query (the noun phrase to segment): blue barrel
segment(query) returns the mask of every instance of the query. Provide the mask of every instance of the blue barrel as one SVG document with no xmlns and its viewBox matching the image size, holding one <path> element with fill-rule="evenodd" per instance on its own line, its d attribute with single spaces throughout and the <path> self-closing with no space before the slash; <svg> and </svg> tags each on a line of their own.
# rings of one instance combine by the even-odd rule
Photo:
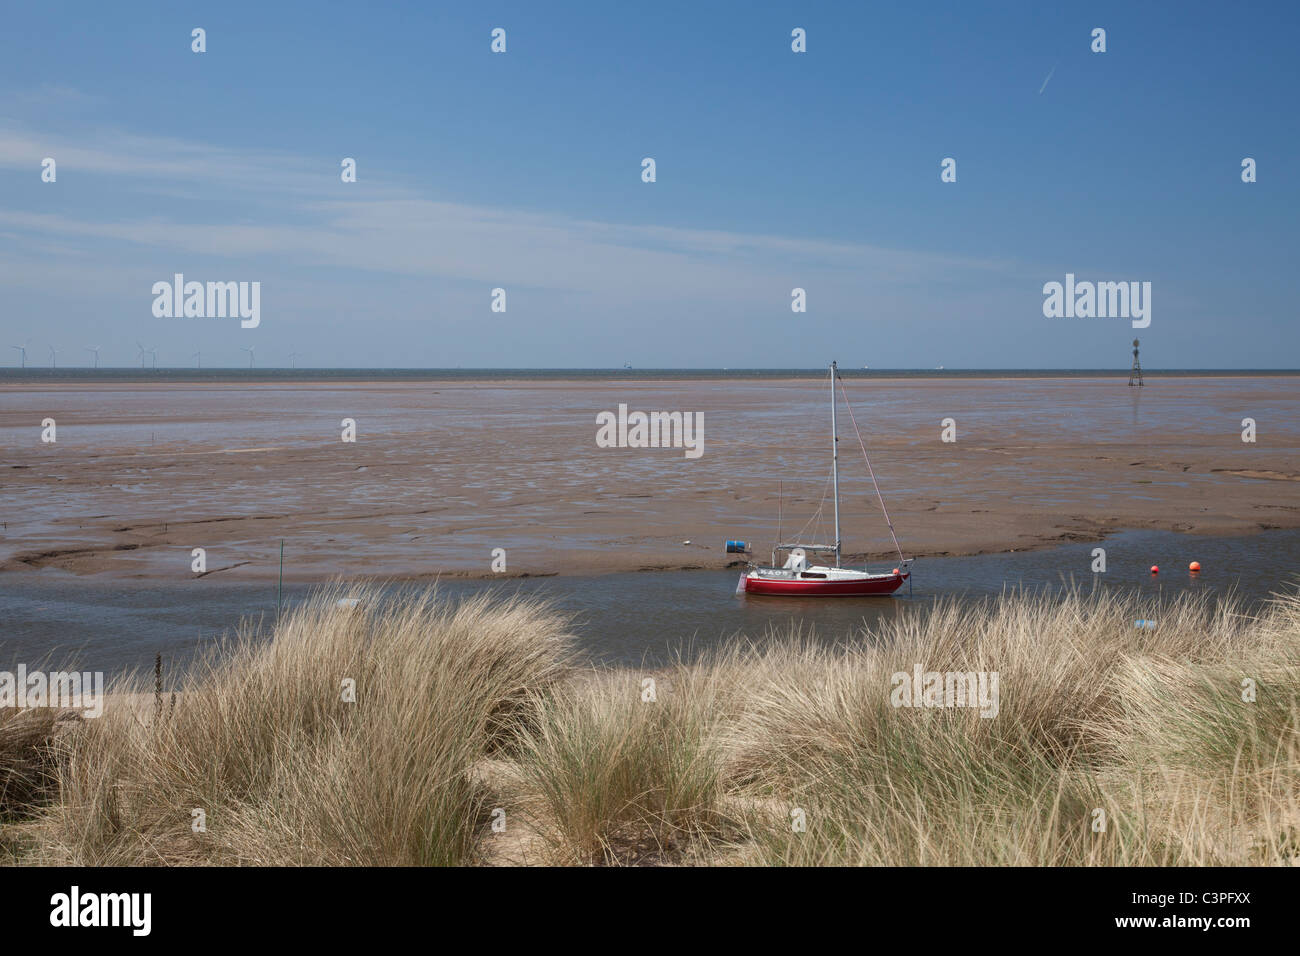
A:
<svg viewBox="0 0 1300 956">
<path fill-rule="evenodd" d="M 747 543 L 743 541 L 733 540 L 728 540 L 726 543 L 726 553 L 748 553 L 749 549 Z"/>
</svg>

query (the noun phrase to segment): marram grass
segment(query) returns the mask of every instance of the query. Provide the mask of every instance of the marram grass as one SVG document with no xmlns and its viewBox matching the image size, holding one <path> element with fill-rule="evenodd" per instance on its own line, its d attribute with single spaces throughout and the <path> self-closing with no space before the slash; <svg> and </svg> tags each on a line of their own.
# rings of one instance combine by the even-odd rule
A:
<svg viewBox="0 0 1300 956">
<path fill-rule="evenodd" d="M 287 615 L 267 640 L 245 632 L 189 670 L 174 706 L 156 707 L 144 681 L 123 682 L 103 718 L 71 724 L 48 715 L 0 715 L 0 781 L 12 781 L 0 814 L 0 860 L 28 864 L 447 865 L 501 864 L 908 865 L 1293 865 L 1300 862 L 1300 593 L 1279 597 L 1258 614 L 1244 615 L 1237 603 L 1183 596 L 1154 609 L 1146 599 L 1104 592 L 1012 593 L 979 603 L 943 602 L 926 614 L 907 609 L 875 632 L 832 647 L 797 633 L 736 640 L 696 661 L 650 671 L 579 667 L 567 618 L 541 602 L 487 595 L 455 603 L 428 591 L 387 596 L 371 588 L 353 610 L 336 607 L 341 591 L 320 594 Z M 923 671 L 997 672 L 997 716 L 983 718 L 976 707 L 895 707 L 893 675 Z M 1156 629 L 1134 628 L 1136 618 L 1156 618 Z"/>
</svg>

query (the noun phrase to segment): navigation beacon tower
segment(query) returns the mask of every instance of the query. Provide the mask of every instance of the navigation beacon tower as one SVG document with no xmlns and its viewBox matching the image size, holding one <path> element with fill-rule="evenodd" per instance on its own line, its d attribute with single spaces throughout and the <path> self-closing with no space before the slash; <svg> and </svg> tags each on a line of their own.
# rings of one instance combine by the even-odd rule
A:
<svg viewBox="0 0 1300 956">
<path fill-rule="evenodd" d="M 1139 359 L 1139 340 L 1135 338 L 1133 341 L 1133 360 L 1128 385 L 1140 387 L 1144 385 L 1142 371 Z"/>
</svg>

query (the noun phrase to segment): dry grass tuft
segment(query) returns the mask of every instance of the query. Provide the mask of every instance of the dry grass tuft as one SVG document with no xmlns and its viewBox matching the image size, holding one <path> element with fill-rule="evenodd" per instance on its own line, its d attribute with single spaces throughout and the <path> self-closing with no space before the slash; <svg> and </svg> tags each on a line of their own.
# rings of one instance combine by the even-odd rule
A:
<svg viewBox="0 0 1300 956">
<path fill-rule="evenodd" d="M 471 861 L 487 797 L 470 771 L 520 723 L 529 698 L 564 678 L 572 650 L 566 620 L 535 600 L 482 596 L 451 604 L 426 591 L 385 598 L 368 589 L 355 609 L 336 607 L 341 591 L 321 593 L 282 620 L 269 643 L 246 632 L 190 670 L 173 709 L 143 715 L 134 707 L 114 707 L 88 725 L 60 778 L 61 800 L 50 812 L 42 859 L 83 865 L 164 863 L 350 865 L 442 865 Z M 113 688 L 120 695 L 144 693 L 139 680 Z M 207 832 L 195 832 L 193 811 L 202 811 Z M 345 681 L 355 687 L 355 703 L 345 699 Z"/>
<path fill-rule="evenodd" d="M 0 820 L 24 817 L 32 813 L 57 792 L 57 777 L 61 752 L 60 737 L 82 719 L 79 714 L 46 707 L 18 711 L 8 708 L 0 709 Z"/>
<path fill-rule="evenodd" d="M 641 863 L 677 860 L 691 845 L 722 827 L 722 755 L 714 690 L 694 669 L 678 666 L 655 676 L 654 701 L 638 675 L 627 672 L 599 673 L 571 683 L 553 695 L 534 697 L 532 724 L 519 727 L 514 786 L 517 801 L 548 842 L 555 862 Z"/>
<path fill-rule="evenodd" d="M 1234 602 L 1182 597 L 1154 609 L 1147 599 L 1110 593 L 1019 594 L 902 613 L 874 633 L 833 649 L 794 634 L 758 645 L 735 641 L 702 660 L 655 671 L 576 669 L 567 620 L 542 604 L 517 598 L 448 602 L 426 592 L 383 598 L 372 589 L 351 612 L 334 607 L 341 592 L 324 593 L 284 618 L 269 643 L 245 633 L 190 671 L 174 704 L 139 679 L 118 686 L 116 700 L 157 701 L 153 706 L 117 706 L 51 745 L 51 715 L 0 715 L 0 790 L 26 809 L 47 800 L 32 822 L 0 829 L 0 845 L 26 862 L 384 865 L 492 863 L 842 865 L 1279 865 L 1300 863 L 1300 592 L 1279 598 L 1257 616 L 1246 616 Z M 976 709 L 895 707 L 893 674 L 923 671 L 998 672 L 998 714 L 984 719 Z M 206 833 L 190 827 L 195 807 L 206 814 Z M 645 676 L 656 678 L 656 700 L 643 700 Z M 505 834 L 489 825 L 497 808 L 505 810 Z M 343 700 L 344 679 L 355 681 L 356 703 Z M 1134 628 L 1134 619 L 1155 617 L 1155 630 Z"/>
</svg>

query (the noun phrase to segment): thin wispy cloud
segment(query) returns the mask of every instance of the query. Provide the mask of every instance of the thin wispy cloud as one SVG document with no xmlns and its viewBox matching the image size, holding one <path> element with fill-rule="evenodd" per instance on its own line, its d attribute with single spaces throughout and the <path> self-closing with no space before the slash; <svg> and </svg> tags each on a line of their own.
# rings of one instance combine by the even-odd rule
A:
<svg viewBox="0 0 1300 956">
<path fill-rule="evenodd" d="M 228 200 L 256 202 L 258 221 L 180 220 L 179 215 L 78 217 L 64 212 L 0 210 L 0 227 L 33 240 L 108 244 L 118 259 L 156 262 L 160 250 L 173 262 L 179 253 L 229 258 L 263 271 L 271 263 L 522 285 L 611 296 L 749 298 L 775 275 L 798 272 L 808 281 L 833 275 L 857 283 L 904 283 L 940 273 L 950 279 L 963 273 L 1000 273 L 1013 268 L 1004 262 L 851 243 L 729 231 L 615 223 L 430 199 L 408 184 L 341 184 L 335 171 L 302 156 L 214 147 L 204 143 L 112 132 L 86 138 L 81 146 L 57 146 L 61 175 L 99 175 L 128 180 L 139 190 L 169 193 L 221 189 Z M 0 166 L 37 169 L 45 136 L 0 129 Z"/>
<path fill-rule="evenodd" d="M 37 116 L 50 110 L 87 109 L 102 104 L 102 97 L 68 85 L 51 83 L 45 83 L 31 88 L 0 92 L 0 115 L 26 115 Z"/>
<path fill-rule="evenodd" d="M 330 183 L 338 183 L 338 160 L 316 160 L 286 152 L 228 146 L 163 137 L 135 134 L 119 130 L 88 130 L 78 134 L 43 132 L 0 123 L 0 169 L 26 170 L 37 176 L 42 158 L 53 157 L 62 175 L 103 176 L 130 179 L 137 187 L 154 188 L 161 194 L 178 182 L 208 188 L 219 186 L 246 193 L 269 190 L 293 194 L 314 193 Z"/>
</svg>

